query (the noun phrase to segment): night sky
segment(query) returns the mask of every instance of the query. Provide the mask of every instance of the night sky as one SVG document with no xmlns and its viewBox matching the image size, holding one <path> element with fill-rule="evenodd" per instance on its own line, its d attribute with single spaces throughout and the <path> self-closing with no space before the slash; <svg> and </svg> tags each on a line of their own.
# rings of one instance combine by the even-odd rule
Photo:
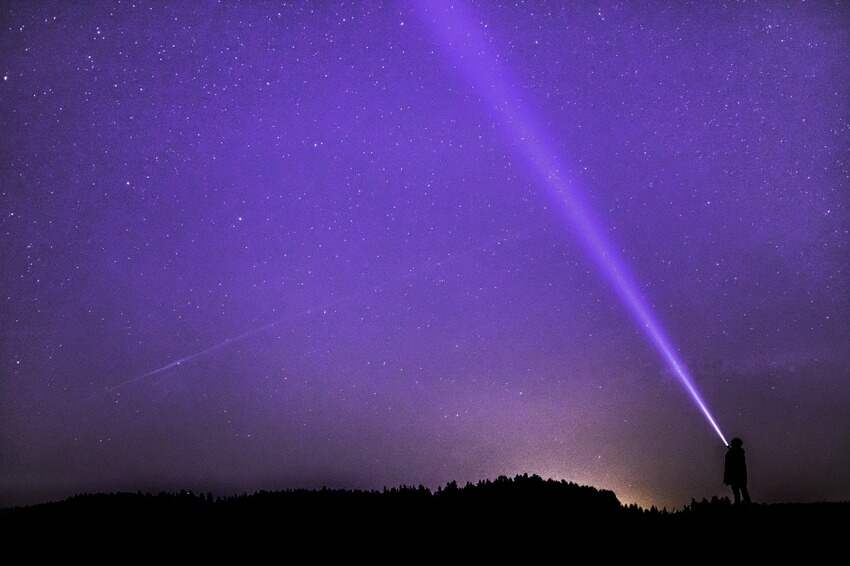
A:
<svg viewBox="0 0 850 566">
<path fill-rule="evenodd" d="M 622 501 L 671 506 L 728 492 L 721 482 L 724 446 L 604 272 L 581 224 L 571 220 L 546 178 L 552 168 L 594 221 L 684 363 L 725 435 L 744 438 L 754 500 L 850 499 L 850 8 L 840 2 L 538 2 L 408 3 L 124 2 L 5 2 L 0 9 L 0 298 L 0 505 L 36 502 L 88 491 L 189 488 L 223 494 L 259 489 L 438 484 L 526 472 L 614 489 Z"/>
</svg>

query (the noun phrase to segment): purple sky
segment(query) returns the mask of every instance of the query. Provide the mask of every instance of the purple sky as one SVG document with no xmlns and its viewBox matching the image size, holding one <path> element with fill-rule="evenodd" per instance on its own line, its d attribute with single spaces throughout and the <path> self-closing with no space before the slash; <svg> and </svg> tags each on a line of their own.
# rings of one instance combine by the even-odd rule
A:
<svg viewBox="0 0 850 566">
<path fill-rule="evenodd" d="M 585 203 L 684 362 L 727 437 L 742 436 L 747 451 L 752 496 L 759 500 L 850 499 L 850 10 L 840 3 L 515 3 L 463 3 L 470 29 L 444 34 L 428 3 L 216 4 L 11 2 L 0 8 L 0 251 L 0 504 L 34 502 L 82 491 L 189 488 L 220 493 L 301 486 L 378 487 L 402 483 L 431 485 L 527 472 L 614 489 L 623 501 L 667 506 L 721 493 L 723 445 L 639 326 L 540 176 L 523 131 L 534 131 Z M 508 88 L 522 113 L 506 113 L 497 96 Z"/>
</svg>

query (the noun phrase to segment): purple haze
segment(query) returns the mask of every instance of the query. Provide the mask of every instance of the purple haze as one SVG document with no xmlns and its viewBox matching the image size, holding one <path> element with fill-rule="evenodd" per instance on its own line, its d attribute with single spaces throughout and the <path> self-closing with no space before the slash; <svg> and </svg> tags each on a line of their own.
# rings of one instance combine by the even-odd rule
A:
<svg viewBox="0 0 850 566">
<path fill-rule="evenodd" d="M 470 2 L 470 34 L 447 52 L 455 31 L 433 27 L 426 3 L 89 3 L 5 2 L 0 21 L 0 228 L 2 236 L 0 355 L 0 505 L 46 500 L 82 491 L 192 488 L 220 493 L 299 486 L 432 485 L 526 472 L 613 488 L 624 501 L 673 505 L 726 492 L 721 481 L 724 448 L 682 399 L 680 379 L 691 377 L 725 433 L 745 440 L 755 500 L 850 499 L 850 170 L 850 29 L 847 6 L 837 3 L 601 3 Z"/>
</svg>

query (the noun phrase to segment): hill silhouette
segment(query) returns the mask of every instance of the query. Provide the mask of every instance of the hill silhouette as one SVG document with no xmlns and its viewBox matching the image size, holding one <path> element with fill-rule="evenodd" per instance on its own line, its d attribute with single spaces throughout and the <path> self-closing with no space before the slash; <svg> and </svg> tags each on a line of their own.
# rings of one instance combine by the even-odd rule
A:
<svg viewBox="0 0 850 566">
<path fill-rule="evenodd" d="M 155 494 L 135 493 L 82 494 L 57 502 L 0 510 L 0 528 L 9 533 L 11 529 L 107 529 L 111 528 L 132 529 L 142 525 L 178 528 L 184 533 L 200 532 L 225 526 L 240 528 L 262 526 L 293 536 L 330 537 L 343 533 L 404 531 L 422 533 L 447 529 L 473 533 L 511 532 L 516 533 L 589 532 L 653 532 L 663 528 L 668 533 L 738 531 L 750 533 L 794 531 L 798 534 L 843 524 L 850 518 L 850 503 L 768 504 L 732 505 L 727 497 L 693 502 L 675 511 L 621 504 L 614 492 L 560 480 L 544 479 L 537 475 L 524 474 L 462 485 L 452 482 L 433 490 L 420 486 L 401 486 L 379 490 L 295 489 L 220 497 L 188 491 Z"/>
</svg>

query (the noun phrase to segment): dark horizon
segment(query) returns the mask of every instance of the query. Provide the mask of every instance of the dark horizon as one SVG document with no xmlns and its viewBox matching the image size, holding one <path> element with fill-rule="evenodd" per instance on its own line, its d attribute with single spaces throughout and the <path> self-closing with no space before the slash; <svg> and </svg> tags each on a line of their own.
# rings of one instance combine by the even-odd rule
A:
<svg viewBox="0 0 850 566">
<path fill-rule="evenodd" d="M 623 507 L 635 506 L 644 510 L 656 509 L 660 511 L 679 512 L 688 508 L 695 502 L 721 504 L 734 506 L 734 501 L 727 489 L 720 490 L 716 493 L 695 496 L 672 505 L 660 505 L 654 501 L 625 500 L 612 489 L 577 482 L 564 478 L 550 478 L 531 471 L 463 481 L 451 480 L 441 484 L 431 485 L 404 483 L 389 485 L 359 487 L 313 480 L 306 484 L 285 486 L 271 481 L 270 486 L 240 490 L 232 487 L 195 485 L 176 488 L 171 484 L 159 486 L 151 485 L 121 486 L 111 489 L 99 485 L 92 489 L 83 489 L 73 492 L 61 492 L 38 499 L 13 501 L 0 501 L 0 510 L 11 510 L 17 508 L 58 504 L 71 500 L 88 497 L 112 497 L 126 495 L 153 497 L 163 496 L 177 497 L 184 493 L 199 497 L 212 497 L 217 500 L 252 497 L 266 493 L 283 493 L 298 492 L 317 493 L 325 491 L 338 492 L 383 494 L 402 489 L 424 489 L 434 495 L 451 486 L 461 488 L 478 485 L 484 482 L 495 482 L 505 478 L 512 479 L 518 476 L 536 477 L 544 481 L 564 482 L 583 488 L 590 488 L 613 494 Z M 751 504 L 757 506 L 786 505 L 801 505 L 830 503 L 850 505 L 850 499 L 761 499 Z"/>
<path fill-rule="evenodd" d="M 527 473 L 613 490 L 622 502 L 671 507 L 731 493 L 724 483 L 724 438 L 742 437 L 754 501 L 850 501 L 850 6 L 824 1 L 778 5 L 682 3 L 447 2 L 421 0 L 397 3 L 91 3 L 4 2 L 0 10 L 0 229 L 3 239 L 0 261 L 0 505 L 32 503 L 82 492 L 191 489 L 222 494 L 303 487 L 377 488 L 401 484 L 435 486 Z"/>
</svg>

